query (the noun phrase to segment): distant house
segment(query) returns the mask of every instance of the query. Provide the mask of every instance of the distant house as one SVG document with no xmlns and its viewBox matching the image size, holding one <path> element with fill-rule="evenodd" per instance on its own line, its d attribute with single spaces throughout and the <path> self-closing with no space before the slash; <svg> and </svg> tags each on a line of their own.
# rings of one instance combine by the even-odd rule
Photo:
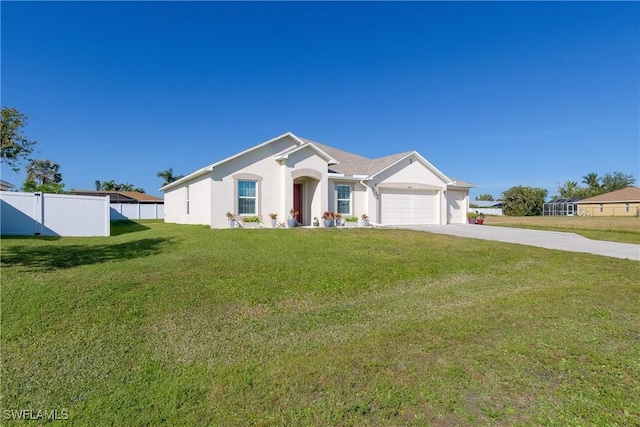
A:
<svg viewBox="0 0 640 427">
<path fill-rule="evenodd" d="M 580 199 L 574 198 L 559 198 L 547 203 L 543 203 L 543 216 L 575 216 L 578 212 L 577 201 Z"/>
<path fill-rule="evenodd" d="M 289 132 L 198 170 L 161 188 L 165 195 L 166 205 L 166 222 L 184 224 L 206 224 L 213 228 L 228 227 L 227 212 L 237 216 L 257 216 L 263 220 L 269 213 L 278 214 L 278 219 L 285 222 L 291 209 L 297 212 L 297 223 L 309 225 L 326 211 L 337 212 L 344 216 L 368 215 L 371 222 L 385 225 L 466 223 L 466 214 L 469 204 L 469 189 L 474 185 L 446 176 L 415 150 L 375 159 L 368 158 L 297 136 Z"/>
<path fill-rule="evenodd" d="M 70 194 L 94 196 L 110 196 L 110 203 L 164 203 L 164 199 L 144 193 L 129 191 L 107 191 L 85 190 L 70 190 Z"/>
<path fill-rule="evenodd" d="M 111 220 L 137 219 L 164 219 L 164 199 L 162 198 L 142 193 L 130 191 L 107 191 L 85 190 L 71 190 L 70 194 L 93 196 L 109 196 L 110 200 L 110 216 Z"/>
<path fill-rule="evenodd" d="M 581 200 L 577 202 L 579 215 L 590 216 L 640 216 L 640 187 L 628 187 L 623 189 L 607 193 Z"/>
<path fill-rule="evenodd" d="M 0 180 L 0 191 L 8 191 L 14 188 L 16 187 L 12 184 L 3 180 Z"/>
</svg>

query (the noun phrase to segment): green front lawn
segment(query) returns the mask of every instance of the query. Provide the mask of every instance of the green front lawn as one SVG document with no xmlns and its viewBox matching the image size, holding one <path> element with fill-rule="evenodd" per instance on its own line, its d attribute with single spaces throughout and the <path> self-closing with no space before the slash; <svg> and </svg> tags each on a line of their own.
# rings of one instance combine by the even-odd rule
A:
<svg viewBox="0 0 640 427">
<path fill-rule="evenodd" d="M 2 425 L 8 424 L 11 410 L 67 410 L 70 420 L 79 425 L 483 425 L 632 425 L 640 420 L 640 262 L 598 256 L 400 230 L 340 229 L 211 230 L 207 227 L 172 225 L 151 221 L 115 225 L 110 238 L 2 238 Z"/>
<path fill-rule="evenodd" d="M 500 216 L 486 216 L 485 225 L 491 225 L 544 230 L 576 233 L 590 239 L 626 243 L 640 244 L 640 218 L 631 216 L 627 217 L 596 217 L 562 216 L 542 216 L 522 217 Z"/>
</svg>

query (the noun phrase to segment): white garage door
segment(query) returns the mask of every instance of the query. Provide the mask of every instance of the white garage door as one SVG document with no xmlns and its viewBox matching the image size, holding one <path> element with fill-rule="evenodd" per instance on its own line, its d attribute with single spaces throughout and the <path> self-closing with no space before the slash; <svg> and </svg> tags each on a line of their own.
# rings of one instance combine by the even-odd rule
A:
<svg viewBox="0 0 640 427">
<path fill-rule="evenodd" d="M 448 215 L 448 223 L 453 224 L 462 224 L 466 223 L 466 205 L 465 200 L 466 196 L 466 192 L 458 191 L 448 191 L 447 195 Z"/>
<path fill-rule="evenodd" d="M 385 190 L 381 192 L 381 223 L 387 225 L 435 224 L 438 224 L 437 205 L 437 191 L 419 191 Z"/>
</svg>

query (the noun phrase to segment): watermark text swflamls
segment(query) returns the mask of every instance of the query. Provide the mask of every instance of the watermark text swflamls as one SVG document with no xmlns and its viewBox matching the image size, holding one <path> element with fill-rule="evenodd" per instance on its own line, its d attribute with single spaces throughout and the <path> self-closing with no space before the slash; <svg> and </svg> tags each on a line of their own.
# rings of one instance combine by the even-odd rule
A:
<svg viewBox="0 0 640 427">
<path fill-rule="evenodd" d="M 65 420 L 69 419 L 69 411 L 66 409 L 39 410 L 27 409 L 6 409 L 2 411 L 2 416 L 3 420 L 45 420 L 49 421 L 58 420 Z"/>
</svg>

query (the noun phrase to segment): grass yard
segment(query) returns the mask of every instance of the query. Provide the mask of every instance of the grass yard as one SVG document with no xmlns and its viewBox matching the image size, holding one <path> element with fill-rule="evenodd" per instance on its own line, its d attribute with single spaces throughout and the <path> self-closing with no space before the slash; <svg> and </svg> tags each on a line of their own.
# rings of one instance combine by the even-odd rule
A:
<svg viewBox="0 0 640 427">
<path fill-rule="evenodd" d="M 575 233 L 591 239 L 628 243 L 635 243 L 640 244 L 640 217 L 598 217 L 556 216 L 519 217 L 501 216 L 486 216 L 485 224 L 490 225 L 569 232 Z"/>
<path fill-rule="evenodd" d="M 2 281 L 2 425 L 12 424 L 10 411 L 65 411 L 74 425 L 296 425 L 343 426 L 416 425 L 639 425 L 640 409 L 640 262 L 531 247 L 401 230 L 326 229 L 226 230 L 144 221 L 113 226 L 111 238 L 2 238 Z"/>
</svg>

